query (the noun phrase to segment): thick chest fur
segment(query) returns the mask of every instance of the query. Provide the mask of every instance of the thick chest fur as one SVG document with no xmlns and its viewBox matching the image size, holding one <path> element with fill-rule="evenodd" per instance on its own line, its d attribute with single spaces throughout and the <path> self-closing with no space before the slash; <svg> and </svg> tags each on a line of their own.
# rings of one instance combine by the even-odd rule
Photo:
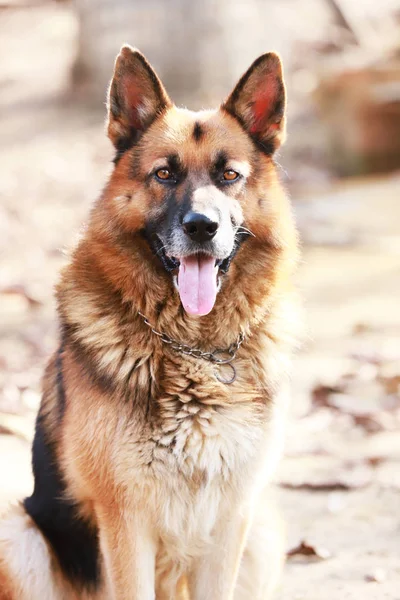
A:
<svg viewBox="0 0 400 600">
<path fill-rule="evenodd" d="M 178 399 L 166 401 L 171 405 L 164 411 L 154 430 L 152 438 L 149 443 L 152 447 L 152 467 L 156 470 L 165 466 L 192 480 L 199 478 L 203 481 L 210 481 L 217 477 L 223 480 L 229 480 L 237 470 L 244 469 L 249 461 L 253 460 L 263 436 L 264 425 L 263 410 L 249 403 L 242 403 L 220 406 L 212 404 L 203 404 L 195 399 L 183 403 Z"/>
<path fill-rule="evenodd" d="M 128 415 L 120 411 L 120 428 L 115 440 L 120 452 L 123 447 L 126 455 L 126 468 L 132 473 L 137 472 L 138 477 L 152 480 L 178 478 L 193 490 L 217 480 L 221 486 L 224 481 L 236 486 L 236 475 L 244 476 L 250 465 L 254 463 L 266 434 L 269 411 L 267 400 L 262 394 L 254 395 L 250 391 L 244 392 L 242 384 L 228 386 L 217 381 L 212 367 L 194 362 L 186 364 L 165 361 L 159 370 L 149 358 L 148 364 L 142 364 L 136 375 L 136 409 Z M 145 371 L 150 377 L 144 385 L 146 379 L 140 369 Z M 155 374 L 155 384 L 151 385 L 151 373 Z M 126 481 L 128 475 L 125 471 L 122 476 Z"/>
<path fill-rule="evenodd" d="M 149 373 L 155 373 L 153 391 L 149 390 L 147 411 L 137 415 L 140 432 L 138 439 L 141 466 L 148 469 L 156 475 L 163 475 L 165 469 L 187 479 L 193 486 L 195 481 L 208 482 L 218 478 L 222 481 L 230 480 L 236 471 L 245 469 L 249 462 L 254 461 L 265 433 L 269 413 L 268 400 L 265 393 L 255 392 L 255 383 L 249 380 L 249 365 L 244 361 L 237 361 L 238 381 L 231 385 L 221 383 L 216 378 L 213 366 L 194 359 L 185 361 L 178 357 L 174 360 L 164 359 L 158 369 L 150 363 L 147 367 Z M 247 378 L 241 376 L 247 366 Z M 138 381 L 145 379 L 138 373 Z"/>
<path fill-rule="evenodd" d="M 143 361 L 131 379 L 131 396 L 101 396 L 88 407 L 82 394 L 82 373 L 78 365 L 70 363 L 70 377 L 67 395 L 74 400 L 64 418 L 74 423 L 74 411 L 82 426 L 78 431 L 69 427 L 68 445 L 74 456 L 67 466 L 71 481 L 80 482 L 80 489 L 91 496 L 90 486 L 95 485 L 95 496 L 101 493 L 106 481 L 112 495 L 124 490 L 125 501 L 133 507 L 138 504 L 145 507 L 166 546 L 183 556 L 188 545 L 200 548 L 207 542 L 216 523 L 229 509 L 249 500 L 272 459 L 268 448 L 277 447 L 273 440 L 275 428 L 272 404 L 265 391 L 256 391 L 249 364 L 243 359 L 237 361 L 238 379 L 230 386 L 217 382 L 212 365 L 192 360 L 185 362 L 179 358 L 159 361 L 153 356 Z M 100 441 L 98 431 L 104 432 Z M 80 491 L 72 489 L 75 496 Z"/>
<path fill-rule="evenodd" d="M 166 548 L 183 557 L 189 545 L 192 553 L 201 552 L 203 544 L 208 542 L 217 521 L 233 507 L 245 501 L 255 479 L 254 475 L 260 462 L 260 453 L 266 433 L 262 417 L 251 405 L 221 407 L 212 405 L 206 406 L 193 400 L 176 407 L 176 411 L 158 425 L 148 443 L 150 458 L 149 467 L 142 465 L 140 469 L 145 478 L 149 480 L 154 493 L 150 495 L 156 521 Z"/>
</svg>

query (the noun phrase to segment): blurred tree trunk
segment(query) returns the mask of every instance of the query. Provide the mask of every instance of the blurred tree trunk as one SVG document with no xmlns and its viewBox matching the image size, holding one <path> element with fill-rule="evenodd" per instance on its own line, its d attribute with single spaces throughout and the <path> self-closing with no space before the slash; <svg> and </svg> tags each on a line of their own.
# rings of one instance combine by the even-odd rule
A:
<svg viewBox="0 0 400 600">
<path fill-rule="evenodd" d="M 122 44 L 126 42 L 139 48 L 147 57 L 159 73 L 174 101 L 194 109 L 207 108 L 221 101 L 231 89 L 235 81 L 258 55 L 272 49 L 279 50 L 285 59 L 289 51 L 289 45 L 285 30 L 285 15 L 281 12 L 288 2 L 273 0 L 248 0 L 241 2 L 221 0 L 75 0 L 80 26 L 77 56 L 73 76 L 75 86 L 83 90 L 86 96 L 98 104 L 104 99 L 106 86 L 111 76 L 114 60 Z"/>
</svg>

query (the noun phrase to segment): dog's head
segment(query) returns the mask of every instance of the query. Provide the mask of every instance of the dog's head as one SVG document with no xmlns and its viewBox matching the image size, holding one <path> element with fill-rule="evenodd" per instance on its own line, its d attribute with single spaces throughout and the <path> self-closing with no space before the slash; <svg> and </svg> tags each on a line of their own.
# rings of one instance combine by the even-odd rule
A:
<svg viewBox="0 0 400 600">
<path fill-rule="evenodd" d="M 272 155 L 284 138 L 285 93 L 280 60 L 276 54 L 268 53 L 258 58 L 244 75 L 219 110 L 194 113 L 174 106 L 157 76 L 141 53 L 125 45 L 118 56 L 109 92 L 108 134 L 116 149 L 115 167 L 109 186 L 112 217 L 127 234 L 141 233 L 153 251 L 154 259 L 164 266 L 165 273 L 177 287 L 183 307 L 190 315 L 205 315 L 212 310 L 219 290 L 242 243 L 249 236 L 256 236 L 261 242 L 270 232 L 269 221 L 274 218 L 274 211 L 268 198 L 273 168 Z"/>
</svg>

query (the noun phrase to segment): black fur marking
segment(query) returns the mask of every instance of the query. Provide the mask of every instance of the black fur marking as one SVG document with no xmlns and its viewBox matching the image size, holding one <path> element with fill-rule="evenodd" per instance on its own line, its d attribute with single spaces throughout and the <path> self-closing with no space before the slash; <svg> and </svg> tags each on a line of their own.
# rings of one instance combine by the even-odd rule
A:
<svg viewBox="0 0 400 600">
<path fill-rule="evenodd" d="M 276 123 L 280 122 L 284 115 L 285 109 L 285 91 L 283 83 L 279 78 L 276 81 L 277 86 L 277 90 L 276 99 L 274 104 L 270 111 L 271 117 Z"/>
<path fill-rule="evenodd" d="M 157 234 L 153 232 L 154 233 L 146 232 L 146 239 L 154 255 L 158 257 L 167 272 L 171 272 L 175 270 L 179 265 L 179 261 L 173 258 L 166 255 L 161 241 Z"/>
<path fill-rule="evenodd" d="M 192 186 L 188 185 L 185 190 L 179 207 L 179 224 L 182 225 L 183 219 L 186 214 L 190 211 L 192 207 L 193 195 L 193 191 Z M 172 213 L 171 217 L 173 218 L 174 216 Z"/>
<path fill-rule="evenodd" d="M 99 544 L 97 531 L 78 515 L 74 504 L 65 498 L 65 486 L 57 464 L 54 446 L 46 438 L 43 416 L 39 413 L 36 424 L 35 438 L 33 444 L 33 456 L 32 463 L 35 480 L 34 490 L 32 495 L 24 500 L 25 511 L 29 514 L 50 544 L 57 558 L 61 568 L 67 577 L 82 589 L 93 591 L 99 586 L 101 574 Z"/>
<path fill-rule="evenodd" d="M 269 156 L 273 155 L 276 149 L 276 143 L 274 139 L 273 138 L 265 140 L 262 140 L 254 136 L 250 136 L 254 144 L 258 150 L 267 156 Z"/>
<path fill-rule="evenodd" d="M 227 258 L 223 260 L 219 267 L 219 269 L 222 273 L 226 274 L 228 271 L 232 261 L 236 255 L 240 248 L 244 242 L 251 235 L 245 233 L 240 235 L 239 239 L 235 238 L 235 241 L 233 249 L 231 253 Z"/>
<path fill-rule="evenodd" d="M 178 155 L 179 154 L 171 154 L 167 156 L 167 162 L 170 169 L 172 173 L 175 177 L 177 182 L 181 181 L 183 179 L 187 172 L 182 163 Z"/>
<path fill-rule="evenodd" d="M 214 184 L 220 187 L 223 174 L 226 167 L 228 161 L 228 157 L 224 151 L 220 151 L 217 155 L 216 159 L 211 169 L 210 174 Z"/>
<path fill-rule="evenodd" d="M 204 135 L 204 131 L 200 123 L 198 122 L 196 122 L 194 126 L 193 133 L 193 137 L 196 142 L 198 142 L 202 139 Z"/>
<path fill-rule="evenodd" d="M 61 341 L 57 354 L 55 363 L 56 369 L 56 375 L 57 397 L 58 400 L 59 416 L 61 420 L 65 412 L 66 402 L 65 392 L 64 387 L 63 375 L 62 356 L 64 348 L 64 335 L 62 332 Z"/>
<path fill-rule="evenodd" d="M 175 188 L 169 188 L 166 192 L 163 201 L 164 213 L 162 218 L 157 223 L 153 222 L 152 225 L 152 231 L 157 232 L 162 224 L 162 221 L 165 221 L 168 229 L 174 221 L 176 216 L 179 209 L 179 204 Z"/>
<path fill-rule="evenodd" d="M 114 164 L 117 165 L 122 156 L 128 151 L 137 146 L 143 135 L 143 132 L 135 128 L 131 127 L 128 135 L 119 138 L 116 144 L 116 154 L 113 160 Z M 137 177 L 138 171 L 136 168 L 138 157 L 135 155 L 132 165 L 130 176 L 133 178 Z"/>
<path fill-rule="evenodd" d="M 167 304 L 167 300 L 165 299 L 156 304 L 155 310 L 158 317 L 159 317 L 166 306 Z"/>
<path fill-rule="evenodd" d="M 113 160 L 115 166 L 126 152 L 131 149 L 138 139 L 137 130 L 131 129 L 131 135 L 129 136 L 119 138 L 116 143 L 116 154 Z"/>
<path fill-rule="evenodd" d="M 77 363 L 83 371 L 88 380 L 93 384 L 99 387 L 100 390 L 106 393 L 116 389 L 117 385 L 113 378 L 100 370 L 95 356 L 90 348 L 85 348 L 74 336 L 75 327 L 70 324 L 64 324 L 65 337 L 67 345 L 72 351 Z"/>
<path fill-rule="evenodd" d="M 220 151 L 217 156 L 216 160 L 214 164 L 214 170 L 221 173 L 226 167 L 226 166 L 228 159 L 226 154 L 224 151 Z"/>
</svg>

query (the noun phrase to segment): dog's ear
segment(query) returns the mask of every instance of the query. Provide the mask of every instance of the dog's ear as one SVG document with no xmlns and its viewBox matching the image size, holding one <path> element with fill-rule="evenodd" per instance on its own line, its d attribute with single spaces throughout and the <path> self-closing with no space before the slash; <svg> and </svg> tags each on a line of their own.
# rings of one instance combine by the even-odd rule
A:
<svg viewBox="0 0 400 600">
<path fill-rule="evenodd" d="M 108 102 L 108 135 L 116 148 L 120 152 L 129 147 L 152 122 L 161 113 L 172 104 L 160 80 L 144 56 L 137 50 L 125 45 L 121 50 L 116 60 L 113 77 L 109 87 Z"/>
<path fill-rule="evenodd" d="M 222 106 L 222 108 L 238 119 L 247 132 L 255 139 L 266 153 L 272 154 L 284 140 L 285 134 L 285 89 L 283 78 L 281 61 L 278 55 L 274 53 L 266 53 L 258 58 L 241 78 L 231 94 Z"/>
</svg>

